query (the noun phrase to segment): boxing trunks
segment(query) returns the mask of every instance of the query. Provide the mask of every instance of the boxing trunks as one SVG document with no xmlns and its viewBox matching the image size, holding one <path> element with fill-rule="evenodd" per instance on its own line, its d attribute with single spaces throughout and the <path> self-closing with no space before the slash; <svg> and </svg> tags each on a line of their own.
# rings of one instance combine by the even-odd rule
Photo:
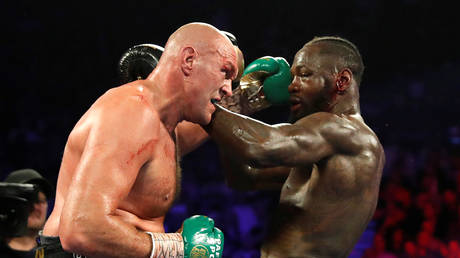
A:
<svg viewBox="0 0 460 258">
<path fill-rule="evenodd" d="M 35 253 L 35 258 L 85 258 L 85 256 L 67 252 L 63 250 L 59 237 L 44 236 L 40 233 L 37 239 L 38 243 L 39 243 Z"/>
</svg>

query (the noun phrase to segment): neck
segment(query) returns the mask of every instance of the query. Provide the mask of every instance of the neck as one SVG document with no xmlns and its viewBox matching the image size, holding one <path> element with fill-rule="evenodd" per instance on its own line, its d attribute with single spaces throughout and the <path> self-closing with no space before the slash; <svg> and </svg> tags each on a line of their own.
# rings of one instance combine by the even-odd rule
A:
<svg viewBox="0 0 460 258">
<path fill-rule="evenodd" d="M 360 116 L 359 93 L 359 92 L 356 86 L 353 86 L 346 90 L 346 92 L 342 95 L 336 95 L 336 97 L 329 106 L 329 112 L 339 115 L 358 115 Z"/>
<path fill-rule="evenodd" d="M 183 97 L 183 83 L 178 80 L 179 76 L 171 73 L 163 72 L 163 70 L 169 71 L 167 69 L 156 69 L 146 78 L 146 83 L 153 93 L 153 104 L 158 113 L 163 124 L 165 126 L 169 133 L 172 133 L 179 122 L 183 121 L 183 113 L 182 109 Z"/>
<path fill-rule="evenodd" d="M 9 247 L 15 250 L 28 251 L 32 249 L 37 246 L 36 238 L 38 235 L 38 231 L 29 229 L 26 234 L 26 235 L 19 237 L 12 238 L 7 241 Z"/>
</svg>

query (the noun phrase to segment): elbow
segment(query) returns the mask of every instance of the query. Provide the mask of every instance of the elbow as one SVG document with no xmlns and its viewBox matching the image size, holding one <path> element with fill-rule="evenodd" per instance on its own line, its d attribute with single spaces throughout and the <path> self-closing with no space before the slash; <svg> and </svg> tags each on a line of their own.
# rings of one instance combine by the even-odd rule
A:
<svg viewBox="0 0 460 258">
<path fill-rule="evenodd" d="M 81 232 L 69 229 L 70 230 L 63 230 L 60 234 L 60 239 L 62 247 L 66 252 L 68 252 L 87 255 L 88 253 L 88 247 L 87 243 L 89 243 L 90 242 L 87 236 Z"/>
<path fill-rule="evenodd" d="M 246 164 L 253 168 L 263 168 L 268 167 L 271 165 L 269 155 L 267 149 L 261 145 L 259 146 L 251 146 L 245 149 L 243 153 L 243 158 Z"/>
<path fill-rule="evenodd" d="M 82 222 L 71 221 L 66 223 L 62 223 L 59 230 L 59 236 L 62 247 L 66 252 L 69 252 L 87 256 L 91 254 L 93 247 L 92 245 L 93 241 L 91 241 L 88 226 L 89 228 L 89 224 Z"/>
<path fill-rule="evenodd" d="M 259 158 L 260 160 L 261 154 L 259 148 L 259 147 L 252 145 L 245 147 L 244 149 L 241 153 L 241 158 L 243 159 L 245 164 L 247 164 L 252 167 L 256 167 L 254 165 L 259 163 Z"/>
</svg>

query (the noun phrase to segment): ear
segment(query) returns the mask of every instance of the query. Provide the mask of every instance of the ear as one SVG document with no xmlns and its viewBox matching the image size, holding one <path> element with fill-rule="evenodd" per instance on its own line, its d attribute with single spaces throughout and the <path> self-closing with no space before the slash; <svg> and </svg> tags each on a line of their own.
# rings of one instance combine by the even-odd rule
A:
<svg viewBox="0 0 460 258">
<path fill-rule="evenodd" d="M 336 75 L 335 83 L 338 94 L 344 94 L 344 93 L 351 85 L 353 77 L 353 75 L 350 69 L 346 68 L 344 69 Z"/>
<path fill-rule="evenodd" d="M 193 65 L 196 59 L 197 53 L 193 47 L 186 47 L 182 49 L 181 54 L 181 69 L 183 73 L 187 76 L 189 76 L 190 75 L 192 71 Z"/>
</svg>

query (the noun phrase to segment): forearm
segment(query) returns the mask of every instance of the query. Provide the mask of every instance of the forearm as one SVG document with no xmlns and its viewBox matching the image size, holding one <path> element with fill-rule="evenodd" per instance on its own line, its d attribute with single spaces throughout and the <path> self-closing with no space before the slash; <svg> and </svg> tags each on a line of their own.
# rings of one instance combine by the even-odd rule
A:
<svg viewBox="0 0 460 258">
<path fill-rule="evenodd" d="M 85 229 L 85 233 L 74 231 L 71 237 L 80 239 L 80 242 L 72 241 L 68 241 L 64 236 L 63 243 L 64 250 L 89 257 L 151 257 L 152 252 L 154 257 L 167 257 L 167 254 L 175 254 L 170 257 L 182 257 L 184 248 L 181 233 L 149 233 L 139 230 L 134 226 L 120 219 L 116 216 L 109 216 L 106 223 L 94 220 L 94 224 L 85 224 L 90 226 Z M 88 230 L 88 228 L 97 228 L 94 230 Z"/>
<path fill-rule="evenodd" d="M 150 257 L 152 249 L 152 242 L 150 237 L 145 231 L 159 232 L 164 231 L 162 224 L 156 222 L 144 220 L 134 214 L 117 209 L 112 209 L 112 202 L 102 201 L 108 198 L 100 193 L 93 192 L 89 195 L 83 194 L 77 194 L 81 191 L 88 192 L 88 189 L 78 189 L 74 188 L 69 193 L 60 218 L 59 235 L 63 249 L 66 251 L 89 257 Z M 100 188 L 111 187 L 109 186 L 103 186 Z"/>
<path fill-rule="evenodd" d="M 213 118 L 210 124 L 204 127 L 209 134 L 216 143 L 232 153 L 237 153 L 243 162 L 252 166 L 256 166 L 263 163 L 266 159 L 266 154 L 269 149 L 268 143 L 269 141 L 269 137 L 273 129 L 268 125 L 248 117 L 236 114 L 228 111 L 217 105 L 216 106 L 216 110 L 213 115 Z"/>
<path fill-rule="evenodd" d="M 95 216 L 92 214 L 85 214 L 85 212 L 80 212 L 82 213 L 73 215 L 69 213 L 65 217 L 70 219 L 61 218 L 61 224 L 59 233 L 63 248 L 67 251 L 90 257 L 149 257 L 152 246 L 148 235 L 138 230 L 132 225 L 122 220 L 121 217 L 112 215 L 101 215 Z"/>
</svg>

